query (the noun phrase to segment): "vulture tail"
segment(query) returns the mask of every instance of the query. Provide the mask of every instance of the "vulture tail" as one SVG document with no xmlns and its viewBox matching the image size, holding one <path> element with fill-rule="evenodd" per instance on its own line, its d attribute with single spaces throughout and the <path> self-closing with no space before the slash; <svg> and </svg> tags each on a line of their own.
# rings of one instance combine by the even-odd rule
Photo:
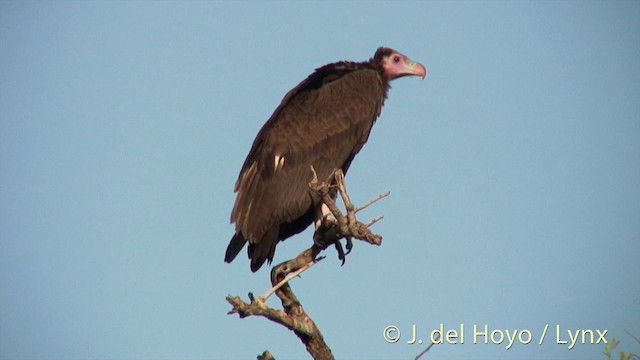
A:
<svg viewBox="0 0 640 360">
<path fill-rule="evenodd" d="M 272 261 L 274 256 L 276 246 L 279 240 L 278 237 L 279 229 L 276 227 L 266 233 L 259 243 L 255 244 L 249 243 L 248 251 L 249 257 L 251 260 L 251 268 L 252 272 L 258 271 L 263 264 L 267 261 L 269 265 Z"/>
<path fill-rule="evenodd" d="M 241 233 L 236 233 L 232 238 L 227 248 L 225 256 L 225 262 L 229 263 L 233 261 L 238 254 L 242 249 L 247 241 Z"/>
</svg>

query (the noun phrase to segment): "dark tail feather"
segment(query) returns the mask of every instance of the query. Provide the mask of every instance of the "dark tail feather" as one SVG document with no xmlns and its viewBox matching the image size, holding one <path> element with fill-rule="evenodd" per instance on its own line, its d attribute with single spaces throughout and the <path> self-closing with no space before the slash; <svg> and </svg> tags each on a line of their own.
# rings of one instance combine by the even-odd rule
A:
<svg viewBox="0 0 640 360">
<path fill-rule="evenodd" d="M 251 260 L 251 271 L 256 272 L 267 260 L 270 265 L 275 252 L 275 248 L 278 242 L 278 229 L 270 231 L 261 239 L 260 243 L 256 244 L 249 243 L 248 252 L 248 256 Z M 235 259 L 235 258 L 243 248 L 247 241 L 241 233 L 236 233 L 232 238 L 227 248 L 225 256 L 225 262 L 229 263 Z"/>
<path fill-rule="evenodd" d="M 251 260 L 251 268 L 252 272 L 258 271 L 265 262 L 266 260 L 270 265 L 274 256 L 276 246 L 279 240 L 278 237 L 278 228 L 276 227 L 265 234 L 264 236 L 258 244 L 249 244 L 248 253 Z"/>
<path fill-rule="evenodd" d="M 242 249 L 247 241 L 241 233 L 236 233 L 232 238 L 227 248 L 225 256 L 225 262 L 229 263 L 235 259 L 235 258 Z"/>
</svg>

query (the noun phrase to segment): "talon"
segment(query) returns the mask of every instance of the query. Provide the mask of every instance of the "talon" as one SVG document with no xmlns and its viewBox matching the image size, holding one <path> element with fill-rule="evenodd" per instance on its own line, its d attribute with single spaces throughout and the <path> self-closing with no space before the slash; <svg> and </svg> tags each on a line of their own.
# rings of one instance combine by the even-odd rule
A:
<svg viewBox="0 0 640 360">
<path fill-rule="evenodd" d="M 339 240 L 335 242 L 335 247 L 338 253 L 338 257 L 342 262 L 341 266 L 343 266 L 346 260 L 344 250 Z"/>
<path fill-rule="evenodd" d="M 346 251 L 345 255 L 347 255 L 351 252 L 353 248 L 353 244 L 352 237 L 347 237 L 346 240 L 346 247 L 347 251 Z"/>
</svg>

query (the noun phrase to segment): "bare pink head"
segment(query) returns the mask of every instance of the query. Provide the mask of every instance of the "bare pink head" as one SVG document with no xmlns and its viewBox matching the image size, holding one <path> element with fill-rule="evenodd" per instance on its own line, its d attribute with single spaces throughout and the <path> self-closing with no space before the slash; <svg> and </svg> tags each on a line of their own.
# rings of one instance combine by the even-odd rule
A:
<svg viewBox="0 0 640 360">
<path fill-rule="evenodd" d="M 392 80 L 404 76 L 420 76 L 424 79 L 427 74 L 426 68 L 421 64 L 413 61 L 406 56 L 392 49 L 381 47 L 377 49 L 377 51 L 372 60 L 382 71 L 388 80 Z"/>
</svg>

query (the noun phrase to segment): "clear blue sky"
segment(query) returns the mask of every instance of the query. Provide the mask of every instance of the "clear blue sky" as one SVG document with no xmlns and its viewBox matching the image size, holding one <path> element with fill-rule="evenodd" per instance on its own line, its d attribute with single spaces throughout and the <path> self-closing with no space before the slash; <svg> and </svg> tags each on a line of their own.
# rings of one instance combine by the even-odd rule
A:
<svg viewBox="0 0 640 360">
<path fill-rule="evenodd" d="M 233 184 L 256 133 L 286 93 L 316 67 L 335 60 L 367 60 L 379 45 L 392 47 L 427 66 L 428 79 L 397 79 L 369 141 L 346 176 L 351 196 L 358 203 L 389 189 L 391 196 L 365 212 L 365 216 L 386 215 L 374 229 L 385 237 L 381 248 L 358 243 L 342 268 L 332 249 L 325 260 L 291 284 L 338 359 L 412 359 L 424 346 L 407 344 L 412 323 L 426 342 L 430 329 L 466 327 L 465 344 L 435 346 L 427 358 L 581 359 L 602 357 L 603 344 L 557 345 L 555 329 L 561 327 L 561 340 L 568 340 L 567 329 L 608 330 L 607 336 L 622 339 L 620 349 L 640 353 L 640 346 L 623 331 L 640 336 L 640 7 L 639 1 L 514 2 L 50 2 L 2 1 L 0 13 L 0 359 L 249 359 L 269 348 L 279 359 L 306 358 L 306 350 L 291 332 L 264 319 L 229 316 L 226 294 L 262 293 L 268 286 L 268 269 L 252 274 L 244 255 L 231 264 L 223 264 L 223 253 L 234 230 L 228 219 L 234 201 Z M 532 332 L 531 344 L 473 344 L 473 324 L 491 329 Z M 310 231 L 280 244 L 275 261 L 286 261 L 311 244 Z M 384 342 L 383 328 L 398 325 L 402 337 L 395 345 Z M 537 343 L 546 323 L 551 326 L 542 346 Z"/>
</svg>

